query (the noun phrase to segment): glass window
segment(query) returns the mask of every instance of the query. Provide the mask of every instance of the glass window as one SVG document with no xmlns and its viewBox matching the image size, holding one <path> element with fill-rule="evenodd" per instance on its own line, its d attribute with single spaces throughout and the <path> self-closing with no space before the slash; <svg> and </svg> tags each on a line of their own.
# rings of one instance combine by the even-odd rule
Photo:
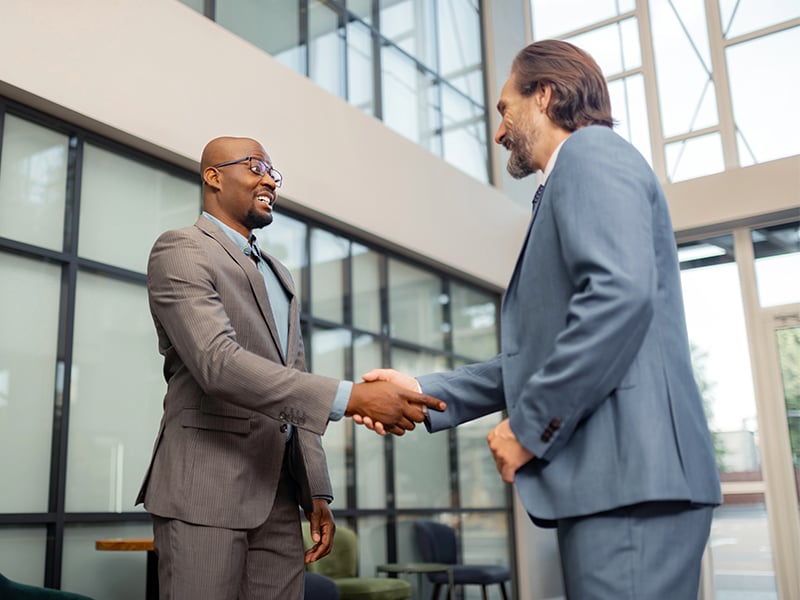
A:
<svg viewBox="0 0 800 600">
<path fill-rule="evenodd" d="M 676 142 L 666 145 L 665 152 L 667 167 L 667 173 L 670 181 L 676 182 L 711 174 L 720 172 L 724 170 L 724 163 L 722 154 L 721 139 L 719 133 L 713 133 Z"/>
<path fill-rule="evenodd" d="M 711 75 L 711 62 L 704 4 L 693 0 L 670 1 L 666 0 L 650 0 L 650 15 L 655 62 L 664 137 L 679 135 L 718 124 L 715 87 Z"/>
<path fill-rule="evenodd" d="M 15 582 L 27 585 L 43 586 L 43 567 L 45 560 L 47 533 L 44 526 L 0 526 L 0 565 L 2 565 L 2 574 Z M 8 490 L 8 486 L 4 485 L 4 490 Z M 4 451 L 3 455 L 7 456 Z"/>
<path fill-rule="evenodd" d="M 751 235 L 754 249 L 757 286 L 761 306 L 772 306 L 800 302 L 800 222 L 752 230 Z"/>
<path fill-rule="evenodd" d="M 309 77 L 315 81 L 320 87 L 339 97 L 345 98 L 344 71 L 344 29 L 339 27 L 339 15 L 318 0 L 313 0 L 308 7 L 309 33 Z"/>
<path fill-rule="evenodd" d="M 800 17 L 800 5 L 794 0 L 719 0 L 721 24 L 724 37 L 728 39 L 741 35 L 769 26 Z"/>
<path fill-rule="evenodd" d="M 641 53 L 639 39 L 637 19 L 632 18 L 621 21 L 569 38 L 565 40 L 579 47 L 589 53 L 599 65 L 604 75 L 609 77 L 625 71 L 641 67 Z"/>
<path fill-rule="evenodd" d="M 11 115 L 6 115 L 3 125 L 2 148 L 0 152 L 0 236 L 59 251 L 63 249 L 63 239 L 68 151 L 68 137 Z"/>
<path fill-rule="evenodd" d="M 417 427 L 412 431 L 405 433 L 395 445 L 395 484 L 396 504 L 398 508 L 415 508 L 428 507 L 443 508 L 453 506 L 450 490 L 449 440 L 447 431 L 429 434 L 424 427 Z M 392 368 L 413 376 L 446 369 L 446 363 L 442 357 L 426 353 L 393 348 L 392 353 Z"/>
<path fill-rule="evenodd" d="M 349 240 L 320 229 L 313 229 L 311 233 L 311 277 L 312 313 L 315 317 L 340 323 L 344 322 L 344 303 L 345 293 L 344 282 L 346 262 L 349 254 Z"/>
<path fill-rule="evenodd" d="M 124 538 L 153 538 L 152 528 L 151 524 L 125 523 L 115 523 L 100 525 L 68 525 L 65 529 L 62 574 L 62 589 L 86 595 L 92 598 L 112 598 L 116 600 L 140 600 L 145 597 L 146 569 L 146 552 L 95 551 L 95 542 L 99 539 Z"/>
<path fill-rule="evenodd" d="M 382 324 L 380 300 L 381 284 L 380 271 L 381 255 L 361 245 L 354 243 L 352 247 L 352 291 L 353 325 L 358 328 L 374 332 L 380 332 Z M 360 374 L 357 370 L 356 375 Z"/>
<path fill-rule="evenodd" d="M 715 585 L 718 594 L 732 593 L 745 587 L 761 592 L 775 589 L 775 583 L 763 494 L 746 494 L 728 493 L 725 486 L 729 482 L 762 482 L 759 446 L 759 420 L 757 415 L 738 271 L 734 260 L 732 235 L 680 245 L 681 276 L 687 325 L 695 375 L 705 406 L 723 487 L 724 505 L 715 511 L 710 543 L 712 551 Z"/>
<path fill-rule="evenodd" d="M 382 47 L 382 82 L 383 121 L 389 127 L 414 142 L 428 149 L 435 154 L 441 155 L 441 146 L 438 91 L 439 86 L 425 73 L 419 70 L 414 62 L 390 46 Z"/>
<path fill-rule="evenodd" d="M 0 456 L 7 457 L 0 461 L 0 479 L 3 491 L 0 495 L 0 512 L 46 512 L 48 508 L 51 445 L 54 407 L 61 269 L 51 264 L 0 253 L 0 277 L 4 291 L 0 298 L 0 420 Z M 25 456 L 25 461 L 7 459 L 13 456 Z"/>
<path fill-rule="evenodd" d="M 284 65 L 302 74 L 306 73 L 304 48 L 300 44 L 300 0 L 228 0 L 215 3 L 215 19 L 219 24 L 270 54 Z"/>
<path fill-rule="evenodd" d="M 616 122 L 615 131 L 630 142 L 644 157 L 652 165 L 652 153 L 648 121 L 648 112 L 644 88 L 644 78 L 642 74 L 637 74 L 610 82 L 608 86 L 613 116 Z"/>
<path fill-rule="evenodd" d="M 497 301 L 496 297 L 486 292 L 454 282 L 450 286 L 451 302 L 452 336 L 453 352 L 479 360 L 491 358 L 498 353 L 497 328 Z"/>
<path fill-rule="evenodd" d="M 442 117 L 444 122 L 443 137 L 443 156 L 449 163 L 482 182 L 488 182 L 486 133 L 485 124 L 485 110 L 443 84 L 442 89 Z"/>
<path fill-rule="evenodd" d="M 498 565 L 510 568 L 508 520 L 506 512 L 496 512 L 498 513 L 472 514 L 462 519 L 462 533 L 463 563 L 470 564 Z"/>
<path fill-rule="evenodd" d="M 437 64 L 436 57 L 436 33 L 433 26 L 436 22 L 433 7 L 434 3 L 429 0 L 380 0 L 380 28 L 381 34 L 410 55 L 425 65 L 435 69 Z"/>
<path fill-rule="evenodd" d="M 777 345 L 783 390 L 784 401 L 789 431 L 789 436 L 795 475 L 795 482 L 797 493 L 800 500 L 800 326 L 777 328 L 775 332 Z"/>
<path fill-rule="evenodd" d="M 157 168 L 148 166 L 89 144 L 84 144 L 83 160 L 79 253 L 82 257 L 145 273 L 148 254 L 155 240 L 164 230 L 191 225 L 198 217 L 200 204 L 198 184 L 171 175 Z"/>
<path fill-rule="evenodd" d="M 742 165 L 764 162 L 800 153 L 800 122 L 794 118 L 780 118 L 784 115 L 793 115 L 796 110 L 796 100 L 800 93 L 800 79 L 786 74 L 797 71 L 796 58 L 800 50 L 800 26 L 729 47 L 726 52 L 731 98 Z M 753 85 L 754 81 L 769 82 L 768 92 Z M 777 118 L 765 118 L 765 102 L 768 103 L 768 113 Z"/>
<path fill-rule="evenodd" d="M 152 452 L 152 444 L 158 430 L 166 385 L 163 379 L 161 358 L 157 351 L 157 342 L 144 287 L 80 271 L 78 275 L 75 311 L 75 326 L 71 380 L 70 419 L 65 508 L 71 512 L 125 512 L 144 509 L 133 505 Z"/>
<path fill-rule="evenodd" d="M 618 15 L 622 15 L 635 9 L 635 0 L 531 0 L 531 10 L 534 40 L 558 37 L 564 34 Z"/>
<path fill-rule="evenodd" d="M 437 349 L 444 349 L 444 328 L 442 305 L 450 301 L 442 292 L 441 278 L 432 273 L 390 258 L 388 268 L 390 325 L 391 336 Z"/>
<path fill-rule="evenodd" d="M 201 14 L 204 14 L 204 10 L 205 0 L 181 0 L 182 3 L 192 8 Z"/>
<path fill-rule="evenodd" d="M 376 566 L 388 563 L 387 550 L 388 546 L 387 533 L 387 520 L 384 515 L 364 517 L 358 518 L 358 574 L 363 577 L 372 577 L 376 575 Z"/>
<path fill-rule="evenodd" d="M 476 508 L 503 507 L 506 503 L 506 487 L 499 474 L 492 456 L 487 447 L 486 436 L 503 418 L 499 412 L 462 424 L 457 428 L 458 470 L 460 502 L 462 507 Z"/>
<path fill-rule="evenodd" d="M 312 357 L 311 370 L 316 374 L 341 379 L 347 378 L 347 366 L 351 345 L 351 332 L 344 329 L 330 329 L 314 328 L 311 341 Z M 336 509 L 346 508 L 347 503 L 347 480 L 346 457 L 352 444 L 348 440 L 352 435 L 352 422 L 345 417 L 340 420 L 330 422 L 323 436 L 323 440 L 334 497 L 332 507 Z"/>
<path fill-rule="evenodd" d="M 277 213 L 272 224 L 262 229 L 254 230 L 259 246 L 278 259 L 291 272 L 298 298 L 303 298 L 303 276 L 308 264 L 306 246 L 307 226 L 302 222 L 282 214 Z"/>
<path fill-rule="evenodd" d="M 439 0 L 436 4 L 436 21 L 438 28 L 437 39 L 438 43 L 439 59 L 438 71 L 446 79 L 452 74 L 474 69 L 480 70 L 482 62 L 481 49 L 480 20 L 480 11 L 477 0 Z"/>
<path fill-rule="evenodd" d="M 387 507 L 386 488 L 385 445 L 385 438 L 379 436 L 365 427 L 357 426 L 355 430 L 355 458 L 357 467 L 354 474 L 356 487 L 357 505 L 359 509 L 383 509 Z M 361 375 L 373 368 L 382 367 L 382 351 L 380 343 L 371 336 L 367 335 L 359 335 L 354 340 L 353 348 L 354 362 L 354 381 L 361 381 Z"/>
<path fill-rule="evenodd" d="M 347 98 L 349 103 L 368 114 L 373 115 L 375 111 L 373 63 L 373 42 L 371 30 L 355 20 L 347 24 Z"/>
</svg>

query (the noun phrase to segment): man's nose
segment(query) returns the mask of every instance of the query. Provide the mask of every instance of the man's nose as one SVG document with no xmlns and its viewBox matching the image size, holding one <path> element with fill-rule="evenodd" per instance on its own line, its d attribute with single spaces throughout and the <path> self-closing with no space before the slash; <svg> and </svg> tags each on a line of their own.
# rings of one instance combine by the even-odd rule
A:
<svg viewBox="0 0 800 600">
<path fill-rule="evenodd" d="M 494 138 L 494 142 L 499 145 L 503 145 L 503 141 L 505 136 L 507 132 L 503 121 L 501 121 L 495 134 Z"/>
</svg>

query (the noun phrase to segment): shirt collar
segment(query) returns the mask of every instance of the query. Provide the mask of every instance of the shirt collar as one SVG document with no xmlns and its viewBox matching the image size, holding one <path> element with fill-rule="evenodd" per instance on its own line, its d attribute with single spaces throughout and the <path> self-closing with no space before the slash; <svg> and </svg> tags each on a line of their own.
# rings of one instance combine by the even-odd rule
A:
<svg viewBox="0 0 800 600">
<path fill-rule="evenodd" d="M 202 211 L 202 215 L 210 220 L 218 226 L 236 245 L 244 254 L 249 255 L 251 251 L 251 247 L 248 239 L 237 231 L 233 229 L 206 211 Z"/>
<path fill-rule="evenodd" d="M 547 164 L 543 173 L 542 185 L 545 184 L 556 163 L 557 158 L 561 148 L 568 137 L 561 141 L 554 151 L 549 159 Z"/>
</svg>

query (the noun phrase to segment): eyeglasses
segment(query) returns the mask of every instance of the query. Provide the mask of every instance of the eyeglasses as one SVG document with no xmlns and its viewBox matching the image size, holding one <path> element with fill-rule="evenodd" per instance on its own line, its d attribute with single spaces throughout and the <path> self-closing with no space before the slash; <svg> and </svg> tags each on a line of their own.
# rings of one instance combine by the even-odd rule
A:
<svg viewBox="0 0 800 600">
<path fill-rule="evenodd" d="M 213 168 L 220 168 L 226 166 L 243 163 L 247 162 L 250 170 L 259 177 L 262 177 L 268 173 L 275 183 L 276 187 L 282 187 L 283 176 L 279 171 L 262 159 L 254 156 L 249 156 L 238 159 L 221 163 L 216 165 L 212 165 Z"/>
</svg>

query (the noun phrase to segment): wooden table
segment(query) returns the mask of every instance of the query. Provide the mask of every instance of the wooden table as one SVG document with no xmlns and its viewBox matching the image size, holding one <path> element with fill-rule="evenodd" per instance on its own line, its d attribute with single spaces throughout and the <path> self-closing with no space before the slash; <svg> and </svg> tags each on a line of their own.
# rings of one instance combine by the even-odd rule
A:
<svg viewBox="0 0 800 600">
<path fill-rule="evenodd" d="M 159 596 L 158 583 L 158 560 L 154 551 L 153 538 L 116 538 L 110 539 L 96 540 L 96 550 L 103 551 L 147 551 L 146 582 L 146 600 L 158 600 Z"/>
<path fill-rule="evenodd" d="M 416 594 L 418 598 L 422 598 L 422 575 L 426 573 L 446 572 L 448 577 L 448 596 L 449 600 L 453 600 L 455 592 L 451 565 L 440 563 L 390 563 L 376 566 L 377 573 L 383 572 L 389 574 L 407 573 L 417 575 L 417 585 Z"/>
</svg>

